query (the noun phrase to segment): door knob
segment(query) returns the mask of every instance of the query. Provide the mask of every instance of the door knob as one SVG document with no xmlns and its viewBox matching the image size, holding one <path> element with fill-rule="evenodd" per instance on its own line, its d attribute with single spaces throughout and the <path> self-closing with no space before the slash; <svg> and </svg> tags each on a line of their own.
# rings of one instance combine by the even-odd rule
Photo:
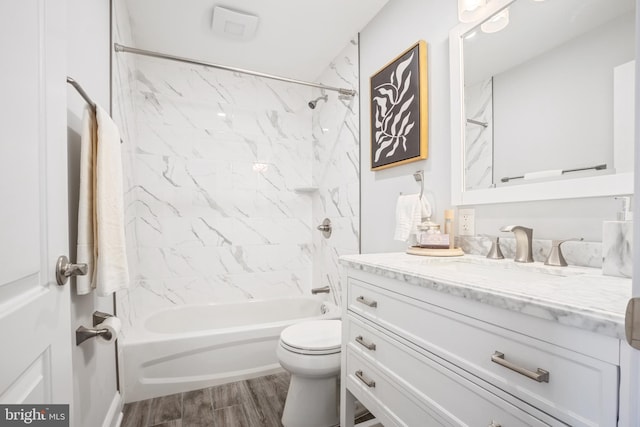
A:
<svg viewBox="0 0 640 427">
<path fill-rule="evenodd" d="M 64 255 L 58 257 L 56 265 L 56 280 L 58 285 L 61 286 L 65 285 L 69 277 L 74 276 L 86 275 L 88 270 L 88 265 L 84 263 L 76 264 L 70 263 L 68 258 Z"/>
</svg>

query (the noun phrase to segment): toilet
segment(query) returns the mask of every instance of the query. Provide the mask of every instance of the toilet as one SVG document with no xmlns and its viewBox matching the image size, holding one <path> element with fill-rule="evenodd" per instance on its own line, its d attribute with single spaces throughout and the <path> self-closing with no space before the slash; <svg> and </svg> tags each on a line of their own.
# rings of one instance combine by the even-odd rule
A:
<svg viewBox="0 0 640 427">
<path fill-rule="evenodd" d="M 282 418 L 282 424 L 286 427 L 322 427 L 337 426 L 339 422 L 339 385 L 341 348 L 341 320 L 318 320 L 301 322 L 286 328 L 281 332 L 277 355 L 281 366 L 291 374 L 290 383 Z"/>
</svg>

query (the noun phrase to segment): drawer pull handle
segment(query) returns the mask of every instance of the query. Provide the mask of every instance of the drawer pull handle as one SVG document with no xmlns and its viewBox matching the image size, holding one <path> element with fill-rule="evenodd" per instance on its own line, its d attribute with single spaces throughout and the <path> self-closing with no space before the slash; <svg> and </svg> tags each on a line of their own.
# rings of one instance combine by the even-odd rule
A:
<svg viewBox="0 0 640 427">
<path fill-rule="evenodd" d="M 375 351 L 376 349 L 376 345 L 373 343 L 368 343 L 364 340 L 362 336 L 358 336 L 355 338 L 356 342 L 357 342 L 369 350 Z"/>
<path fill-rule="evenodd" d="M 360 296 L 356 298 L 356 301 L 363 304 L 373 308 L 376 308 L 377 306 L 377 302 L 373 300 L 369 300 L 367 299 L 363 296 Z"/>
<path fill-rule="evenodd" d="M 518 366 L 510 362 L 505 360 L 504 354 L 496 350 L 491 357 L 491 361 L 500 365 L 506 368 L 514 371 L 534 380 L 538 382 L 549 382 L 549 372 L 540 368 L 537 368 L 536 372 L 533 372 L 524 368 Z"/>
<path fill-rule="evenodd" d="M 359 379 L 366 385 L 370 388 L 374 388 L 375 386 L 375 381 L 371 380 L 366 378 L 363 373 L 362 370 L 359 370 L 355 372 L 356 377 Z"/>
</svg>

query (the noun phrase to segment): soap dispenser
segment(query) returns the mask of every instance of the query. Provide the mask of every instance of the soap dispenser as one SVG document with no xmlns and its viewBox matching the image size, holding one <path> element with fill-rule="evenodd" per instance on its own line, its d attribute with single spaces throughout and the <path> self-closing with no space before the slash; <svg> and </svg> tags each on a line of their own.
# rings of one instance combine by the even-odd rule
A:
<svg viewBox="0 0 640 427">
<path fill-rule="evenodd" d="M 602 254 L 603 260 L 602 267 L 602 271 L 604 275 L 632 278 L 632 262 L 633 230 L 632 213 L 630 209 L 630 196 L 621 196 L 614 199 L 621 200 L 622 208 L 617 214 L 617 221 L 604 221 L 603 225 L 602 248 Z"/>
</svg>

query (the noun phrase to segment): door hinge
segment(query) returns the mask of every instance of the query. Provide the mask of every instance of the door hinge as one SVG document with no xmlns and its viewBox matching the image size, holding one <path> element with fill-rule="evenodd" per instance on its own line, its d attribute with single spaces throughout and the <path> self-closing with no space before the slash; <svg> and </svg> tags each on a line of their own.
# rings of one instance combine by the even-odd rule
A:
<svg viewBox="0 0 640 427">
<path fill-rule="evenodd" d="M 627 305 L 625 316 L 625 334 L 628 344 L 632 347 L 640 350 L 640 297 L 635 297 L 630 299 Z"/>
</svg>

